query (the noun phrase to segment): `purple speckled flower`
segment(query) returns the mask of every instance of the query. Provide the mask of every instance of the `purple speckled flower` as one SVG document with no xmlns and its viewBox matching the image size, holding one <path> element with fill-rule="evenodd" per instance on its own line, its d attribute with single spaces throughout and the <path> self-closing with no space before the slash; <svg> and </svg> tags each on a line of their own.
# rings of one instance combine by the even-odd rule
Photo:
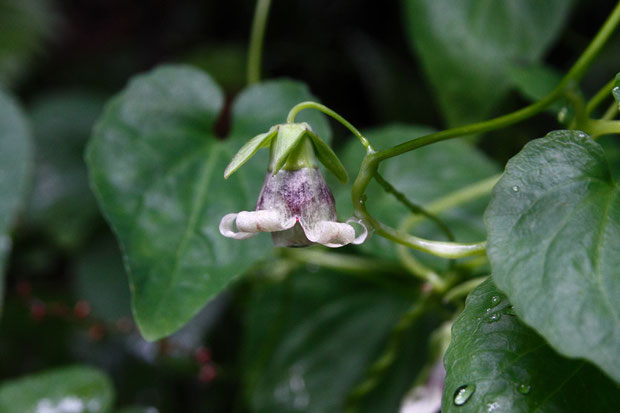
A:
<svg viewBox="0 0 620 413">
<path fill-rule="evenodd" d="M 317 243 L 332 247 L 339 247 L 351 243 L 358 244 L 364 241 L 367 235 L 365 227 L 361 224 L 362 234 L 356 237 L 354 228 L 348 223 L 336 222 L 337 218 L 333 196 L 318 168 L 302 168 L 294 171 L 281 170 L 274 175 L 268 171 L 257 204 L 256 211 L 246 211 L 225 215 L 220 224 L 220 232 L 225 236 L 236 239 L 244 239 L 255 235 L 259 232 L 271 232 L 275 246 L 288 247 L 302 247 Z M 238 232 L 232 230 L 235 222 Z"/>
<path fill-rule="evenodd" d="M 360 222 L 351 219 L 345 223 L 337 222 L 334 198 L 317 166 L 314 151 L 315 143 L 310 139 L 318 139 L 315 135 L 308 138 L 304 134 L 312 134 L 307 124 L 278 125 L 271 142 L 272 157 L 258 201 L 255 211 L 244 211 L 228 214 L 222 218 L 219 228 L 222 235 L 236 239 L 245 239 L 253 236 L 260 232 L 271 232 L 274 245 L 284 247 L 301 247 L 318 243 L 331 247 L 340 247 L 351 243 L 358 244 L 364 242 L 368 234 L 366 227 Z M 227 170 L 234 170 L 250 156 L 269 136 L 269 134 L 259 135 L 257 141 L 246 143 L 247 150 L 241 149 L 240 153 L 243 157 L 237 155 Z M 339 161 L 328 158 L 325 163 L 331 162 L 331 168 L 341 175 Z M 354 227 L 349 223 L 357 223 L 361 229 L 361 234 L 356 236 Z M 332 156 L 321 146 L 323 158 Z M 289 150 L 278 150 L 276 145 L 293 148 Z M 279 161 L 278 157 L 281 152 L 287 157 Z"/>
</svg>

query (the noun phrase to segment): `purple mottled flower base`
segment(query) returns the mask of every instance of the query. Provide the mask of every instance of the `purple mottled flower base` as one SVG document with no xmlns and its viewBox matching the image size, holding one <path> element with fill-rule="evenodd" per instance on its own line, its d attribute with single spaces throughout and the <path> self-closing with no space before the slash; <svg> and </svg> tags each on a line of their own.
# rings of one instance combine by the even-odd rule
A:
<svg viewBox="0 0 620 413">
<path fill-rule="evenodd" d="M 314 244 L 307 238 L 306 233 L 313 231 L 316 224 L 321 221 L 336 221 L 337 217 L 334 198 L 318 168 L 303 168 L 293 171 L 281 170 L 274 175 L 268 170 L 257 204 L 256 210 L 277 210 L 285 220 L 295 217 L 296 223 L 293 227 L 283 231 L 272 232 L 272 238 L 275 246 L 298 247 L 308 246 Z"/>
</svg>

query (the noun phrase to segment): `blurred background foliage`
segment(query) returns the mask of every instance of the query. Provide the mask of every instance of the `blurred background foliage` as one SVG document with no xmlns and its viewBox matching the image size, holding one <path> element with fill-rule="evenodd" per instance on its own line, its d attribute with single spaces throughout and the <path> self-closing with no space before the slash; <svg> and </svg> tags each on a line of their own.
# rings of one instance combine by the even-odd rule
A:
<svg viewBox="0 0 620 413">
<path fill-rule="evenodd" d="M 140 337 L 132 320 L 129 289 L 119 249 L 90 192 L 83 156 L 85 144 L 106 100 L 125 86 L 130 77 L 165 62 L 187 63 L 207 71 L 225 91 L 227 107 L 217 126 L 217 136 L 227 136 L 229 125 L 226 113 L 234 97 L 245 87 L 246 53 L 254 0 L 205 1 L 185 0 L 122 1 L 118 0 L 0 0 L 0 84 L 9 98 L 0 102 L 3 114 L 17 110 L 23 122 L 9 125 L 0 117 L 1 126 L 31 138 L 30 149 L 1 147 L 0 159 L 11 172 L 32 164 L 26 185 L 5 172 L 0 183 L 3 196 L 17 190 L 24 201 L 11 220 L 12 248 L 8 256 L 8 221 L 0 229 L 0 265 L 5 264 L 5 296 L 0 325 L 0 381 L 75 364 L 90 364 L 109 374 L 110 382 L 90 371 L 80 371 L 87 386 L 101 390 L 100 409 L 131 405 L 122 412 L 196 412 L 200 411 L 245 412 L 305 411 L 311 396 L 313 412 L 334 411 L 382 349 L 391 329 L 420 291 L 395 270 L 379 289 L 362 275 L 358 280 L 292 259 L 268 258 L 269 274 L 256 270 L 209 303 L 187 326 L 171 337 L 150 344 Z M 265 42 L 263 68 L 264 78 L 286 77 L 304 81 L 314 95 L 360 128 L 374 128 L 367 133 L 382 147 L 429 131 L 510 111 L 542 96 L 582 51 L 616 2 L 555 2 L 558 9 L 545 33 L 547 44 L 523 57 L 521 63 L 493 69 L 502 76 L 502 87 L 476 104 L 489 80 L 455 56 L 447 56 L 437 71 L 426 55 L 440 50 L 450 55 L 450 48 L 434 44 L 432 33 L 451 23 L 428 17 L 450 8 L 444 0 L 422 11 L 423 2 L 397 2 L 313 0 L 273 1 Z M 493 174 L 530 139 L 539 137 L 555 126 L 556 109 L 523 124 L 479 137 L 477 145 L 481 153 L 465 142 L 446 142 L 440 153 L 427 148 L 391 162 L 383 174 L 399 188 L 421 194 L 417 201 L 428 202 L 459 187 Z M 439 308 L 407 330 L 402 352 L 385 382 L 365 398 L 363 412 L 394 411 L 424 365 L 429 333 L 450 317 Z M 620 68 L 620 33 L 616 33 L 583 82 L 583 92 L 590 96 Z M 483 236 L 482 215 L 486 200 L 445 215 L 455 232 L 477 240 Z M 333 144 L 353 177 L 360 161 L 359 149 L 342 128 L 334 128 Z M 355 253 L 379 257 L 398 266 L 394 247 L 376 238 Z M 404 211 L 390 198 L 371 188 L 380 206 L 378 216 L 392 224 Z M 431 187 L 425 184 L 424 172 L 432 174 L 434 162 L 449 166 Z M 350 211 L 348 189 L 334 190 L 343 217 Z M 39 379 L 35 388 L 58 381 L 66 370 Z M 430 225 L 420 227 L 421 234 L 438 238 L 443 235 Z M 309 369 L 306 381 L 299 382 L 297 369 Z M 0 399 L 13 397 L 10 388 L 1 387 Z M 418 181 L 402 173 L 408 167 L 414 168 Z M 618 159 L 618 143 L 609 142 L 610 152 Z M 482 14 L 467 23 L 489 24 Z M 463 84 L 463 71 L 472 76 L 471 83 Z M 474 100 L 453 104 L 465 94 Z M 467 91 L 449 89 L 455 82 Z M 382 126 L 396 123 L 421 126 Z"/>
</svg>

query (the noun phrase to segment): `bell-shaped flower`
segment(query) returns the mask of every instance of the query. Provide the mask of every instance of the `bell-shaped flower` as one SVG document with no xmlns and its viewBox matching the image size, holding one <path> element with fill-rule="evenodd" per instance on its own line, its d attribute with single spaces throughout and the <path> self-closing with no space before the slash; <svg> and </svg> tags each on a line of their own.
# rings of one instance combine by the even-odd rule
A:
<svg viewBox="0 0 620 413">
<path fill-rule="evenodd" d="M 337 222 L 334 198 L 318 168 L 317 158 L 341 181 L 346 183 L 348 179 L 346 171 L 330 147 L 315 134 L 307 123 L 291 123 L 272 127 L 269 132 L 257 136 L 246 143 L 234 157 L 226 169 L 224 175 L 226 179 L 261 148 L 270 147 L 270 162 L 263 186 L 255 210 L 228 214 L 222 218 L 219 228 L 222 235 L 236 239 L 245 239 L 253 236 L 260 232 L 270 232 L 275 246 L 300 247 L 318 243 L 331 247 L 340 247 L 351 243 L 358 244 L 363 243 L 368 234 L 367 228 L 359 221 L 351 219 L 345 223 Z M 355 229 L 351 224 L 359 224 L 360 234 L 356 236 Z"/>
</svg>

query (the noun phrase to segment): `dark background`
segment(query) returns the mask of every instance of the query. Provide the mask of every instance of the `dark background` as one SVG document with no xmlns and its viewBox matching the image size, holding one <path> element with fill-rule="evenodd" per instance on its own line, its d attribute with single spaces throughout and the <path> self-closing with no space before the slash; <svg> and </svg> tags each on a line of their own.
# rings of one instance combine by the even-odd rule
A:
<svg viewBox="0 0 620 413">
<path fill-rule="evenodd" d="M 69 363 L 88 362 L 107 367 L 115 382 L 119 405 L 132 404 L 157 405 L 162 412 L 192 412 L 209 405 L 209 411 L 244 411 L 239 403 L 239 367 L 236 360 L 240 331 L 238 302 L 243 302 L 243 285 L 217 300 L 211 309 L 219 318 L 205 320 L 200 341 L 173 339 L 149 345 L 140 340 L 126 308 L 114 324 L 90 313 L 90 304 L 74 286 L 75 256 L 86 250 L 62 248 L 52 244 L 36 229 L 24 224 L 16 234 L 14 251 L 7 270 L 6 303 L 0 333 L 0 380 Z M 85 90 L 107 98 L 122 89 L 131 76 L 165 62 L 182 62 L 197 65 L 210 72 L 225 90 L 230 101 L 245 84 L 245 56 L 255 1 L 246 0 L 208 1 L 172 0 L 136 1 L 107 0 L 58 0 L 52 9 L 56 19 L 52 30 L 31 64 L 12 88 L 27 108 L 42 95 L 59 90 Z M 273 0 L 264 45 L 263 78 L 288 77 L 304 81 L 321 101 L 361 128 L 396 122 L 424 124 L 440 128 L 445 126 L 405 34 L 400 1 Z M 545 59 L 549 65 L 565 72 L 588 43 L 616 2 L 605 0 L 593 7 L 584 1 L 577 4 L 562 35 Z M 547 133 L 552 118 L 545 114 L 527 122 L 518 135 L 511 127 L 500 132 L 506 139 L 497 139 L 498 132 L 484 136 L 478 145 L 492 157 L 503 163 L 525 143 L 523 129 L 533 138 Z M 584 82 L 584 92 L 589 96 L 603 84 L 596 74 L 609 72 L 620 54 L 606 53 L 613 56 L 596 62 Z M 97 218 L 85 244 L 113 241 L 101 216 Z M 494 112 L 499 115 L 529 103 L 514 92 Z M 334 127 L 336 147 L 347 135 L 343 128 Z M 618 47 L 618 34 L 607 48 Z"/>
</svg>

